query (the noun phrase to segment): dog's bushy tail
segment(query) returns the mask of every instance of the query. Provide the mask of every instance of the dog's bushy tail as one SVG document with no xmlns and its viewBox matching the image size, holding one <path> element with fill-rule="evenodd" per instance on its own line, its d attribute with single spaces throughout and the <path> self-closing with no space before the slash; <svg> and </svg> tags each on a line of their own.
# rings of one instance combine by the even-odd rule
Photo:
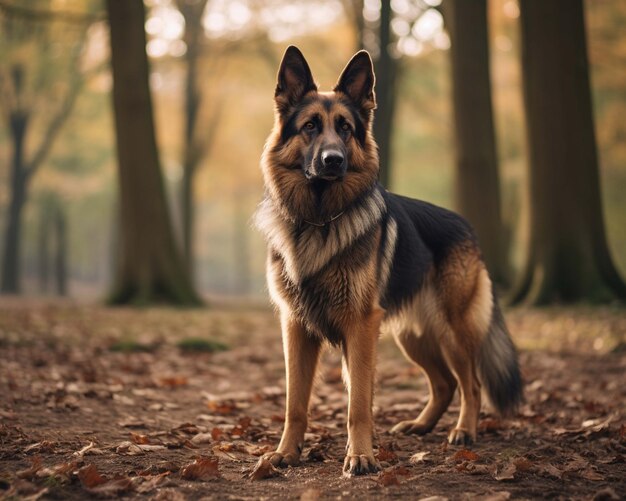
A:
<svg viewBox="0 0 626 501">
<path fill-rule="evenodd" d="M 523 400 L 523 385 L 519 367 L 517 351 L 510 336 L 494 293 L 493 302 L 492 317 L 487 334 L 480 347 L 478 359 L 478 369 L 481 382 L 488 398 L 493 406 L 502 416 L 513 415 Z"/>
</svg>

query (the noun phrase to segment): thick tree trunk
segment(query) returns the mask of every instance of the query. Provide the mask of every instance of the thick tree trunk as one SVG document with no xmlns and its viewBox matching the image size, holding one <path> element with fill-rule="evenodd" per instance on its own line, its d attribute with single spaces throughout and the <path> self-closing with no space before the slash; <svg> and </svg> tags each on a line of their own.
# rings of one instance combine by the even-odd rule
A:
<svg viewBox="0 0 626 501">
<path fill-rule="evenodd" d="M 397 61 L 392 56 L 389 50 L 392 41 L 391 34 L 391 21 L 393 13 L 389 0 L 382 0 L 381 5 L 381 11 L 379 33 L 379 55 L 375 62 L 376 83 L 375 88 L 377 104 L 373 126 L 374 135 L 379 147 L 380 169 L 379 180 L 383 186 L 389 187 L 391 181 L 392 147 L 393 123 L 396 101 L 395 85 L 398 69 Z"/>
<path fill-rule="evenodd" d="M 448 0 L 444 3 L 446 23 L 451 41 L 451 59 L 455 144 L 455 197 L 456 209 L 472 223 L 478 236 L 483 254 L 492 278 L 500 284 L 506 283 L 506 266 L 502 226 L 499 180 L 491 94 L 486 0 Z"/>
<path fill-rule="evenodd" d="M 10 200 L 6 217 L 6 224 L 4 236 L 4 250 L 2 260 L 2 280 L 0 289 L 2 293 L 15 294 L 20 293 L 20 281 L 21 275 L 20 263 L 21 223 L 22 210 L 26 200 L 26 192 L 28 179 L 24 162 L 24 145 L 28 121 L 28 115 L 20 111 L 14 111 L 10 117 L 10 129 L 13 147 L 10 193 Z"/>
<path fill-rule="evenodd" d="M 121 247 L 116 280 L 110 300 L 113 304 L 164 302 L 183 305 L 194 305 L 200 303 L 176 247 L 168 211 L 155 138 L 151 100 L 148 82 L 149 72 L 145 46 L 146 42 L 144 28 L 145 14 L 142 0 L 106 0 L 110 23 L 113 78 L 113 98 L 120 184 Z"/>
<path fill-rule="evenodd" d="M 597 302 L 626 297 L 626 289 L 613 264 L 607 247 L 601 203 L 598 163 L 594 131 L 582 0 L 571 0 L 564 9 L 560 3 L 523 0 L 520 4 L 523 77 L 530 168 L 529 172 L 530 216 L 531 229 L 527 264 L 512 300 L 534 304 L 544 304 L 555 301 L 570 302 L 585 300 Z"/>
</svg>

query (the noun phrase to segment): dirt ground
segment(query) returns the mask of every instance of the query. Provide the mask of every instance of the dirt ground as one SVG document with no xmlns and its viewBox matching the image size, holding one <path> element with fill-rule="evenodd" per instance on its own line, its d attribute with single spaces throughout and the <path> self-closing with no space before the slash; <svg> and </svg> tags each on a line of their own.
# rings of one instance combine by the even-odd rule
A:
<svg viewBox="0 0 626 501">
<path fill-rule="evenodd" d="M 521 354 L 526 400 L 518 415 L 504 422 L 484 408 L 477 442 L 470 450 L 446 445 L 446 436 L 458 413 L 457 398 L 432 434 L 423 437 L 390 435 L 388 431 L 396 421 L 413 418 L 428 399 L 425 379 L 402 357 L 390 339 L 381 339 L 375 412 L 378 457 L 385 469 L 380 474 L 346 480 L 341 474 L 346 432 L 346 396 L 341 380 L 339 355 L 329 350 L 324 357 L 320 380 L 313 398 L 309 430 L 301 467 L 276 470 L 252 470 L 260 455 L 278 445 L 284 408 L 284 380 L 280 333 L 271 310 L 216 305 L 207 310 L 117 309 L 72 304 L 2 299 L 0 303 L 0 499 L 83 499 L 93 497 L 173 500 L 212 499 L 476 499 L 500 500 L 521 498 L 626 499 L 626 310 L 620 308 L 513 310 L 506 315 Z"/>
</svg>

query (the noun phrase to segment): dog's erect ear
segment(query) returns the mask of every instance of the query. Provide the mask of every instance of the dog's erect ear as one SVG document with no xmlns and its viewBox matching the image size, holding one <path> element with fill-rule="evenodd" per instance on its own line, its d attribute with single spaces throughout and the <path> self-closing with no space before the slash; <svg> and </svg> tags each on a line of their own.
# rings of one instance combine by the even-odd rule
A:
<svg viewBox="0 0 626 501">
<path fill-rule="evenodd" d="M 341 92 L 345 94 L 362 110 L 366 112 L 375 109 L 376 105 L 374 90 L 375 79 L 371 57 L 367 51 L 362 50 L 354 55 L 343 71 L 334 90 L 336 92 Z"/>
<path fill-rule="evenodd" d="M 301 51 L 296 46 L 289 46 L 284 55 L 279 69 L 275 94 L 275 98 L 279 111 L 286 112 L 290 106 L 297 104 L 307 92 L 317 90 L 311 71 Z"/>
</svg>

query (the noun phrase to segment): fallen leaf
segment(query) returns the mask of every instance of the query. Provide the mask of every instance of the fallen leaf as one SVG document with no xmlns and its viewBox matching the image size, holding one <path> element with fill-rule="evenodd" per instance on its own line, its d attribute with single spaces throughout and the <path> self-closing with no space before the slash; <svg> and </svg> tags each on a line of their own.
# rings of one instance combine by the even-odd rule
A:
<svg viewBox="0 0 626 501">
<path fill-rule="evenodd" d="M 218 458 L 206 458 L 202 457 L 197 459 L 193 462 L 183 467 L 181 471 L 181 478 L 188 480 L 196 480 L 205 481 L 214 479 L 221 476 L 218 469 L 219 462 Z"/>
<path fill-rule="evenodd" d="M 43 467 L 41 457 L 37 456 L 31 460 L 31 466 L 28 468 L 17 472 L 16 474 L 18 478 L 23 479 L 30 479 L 34 478 L 35 474 Z"/>
<path fill-rule="evenodd" d="M 398 459 L 397 455 L 392 450 L 385 447 L 381 445 L 378 450 L 377 459 L 382 462 L 396 462 Z"/>
<path fill-rule="evenodd" d="M 256 481 L 275 477 L 280 476 L 280 472 L 274 467 L 270 461 L 264 458 L 260 458 L 248 476 L 251 480 Z"/>
<path fill-rule="evenodd" d="M 416 464 L 423 463 L 430 460 L 429 457 L 427 460 L 426 456 L 431 453 L 428 451 L 424 451 L 422 452 L 418 452 L 414 454 L 410 457 L 409 462 L 412 464 Z"/>
<path fill-rule="evenodd" d="M 140 455 L 145 453 L 140 446 L 129 441 L 125 441 L 121 443 L 116 447 L 116 453 L 120 454 L 129 455 Z"/>
<path fill-rule="evenodd" d="M 79 469 L 77 475 L 83 487 L 89 489 L 95 487 L 99 485 L 107 482 L 107 479 L 103 478 L 98 471 L 94 464 L 89 464 Z"/>
<path fill-rule="evenodd" d="M 539 469 L 541 472 L 558 479 L 562 479 L 563 473 L 563 472 L 554 466 L 550 464 L 545 464 L 547 465 L 542 465 Z"/>
<path fill-rule="evenodd" d="M 194 444 L 205 444 L 213 442 L 213 440 L 212 433 L 199 433 L 192 438 L 191 437 L 191 442 Z"/>
<path fill-rule="evenodd" d="M 35 452 L 52 452 L 56 444 L 52 441 L 45 440 L 40 442 L 35 443 L 28 446 L 24 449 L 24 453 Z"/>
<path fill-rule="evenodd" d="M 396 485 L 400 485 L 400 482 L 397 477 L 396 473 L 392 470 L 384 470 L 378 474 L 377 481 L 380 485 L 387 487 L 388 486 Z"/>
<path fill-rule="evenodd" d="M 455 453 L 452 457 L 453 460 L 457 462 L 468 461 L 476 461 L 480 459 L 478 455 L 472 451 L 467 449 L 461 449 Z"/>
<path fill-rule="evenodd" d="M 145 493 L 149 492 L 153 490 L 157 487 L 162 484 L 166 477 L 170 475 L 171 471 L 167 471 L 158 475 L 153 475 L 138 477 L 136 477 L 138 484 L 135 489 L 138 493 Z"/>
<path fill-rule="evenodd" d="M 186 376 L 182 376 L 178 375 L 179 376 L 173 376 L 163 377 L 158 380 L 160 386 L 165 387 L 174 388 L 188 385 L 188 379 Z"/>
<path fill-rule="evenodd" d="M 581 477 L 591 481 L 601 481 L 605 480 L 605 477 L 598 472 L 591 468 L 588 468 L 583 471 L 580 474 Z"/>
<path fill-rule="evenodd" d="M 109 498 L 115 496 L 119 496 L 119 495 L 133 490 L 133 484 L 131 479 L 126 477 L 118 477 L 91 488 L 84 489 L 89 493 L 96 496 L 100 496 Z"/>
<path fill-rule="evenodd" d="M 533 467 L 533 463 L 529 460 L 523 457 L 514 460 L 513 463 L 518 471 L 522 472 L 531 470 Z"/>
<path fill-rule="evenodd" d="M 496 471 L 494 477 L 497 481 L 514 480 L 514 476 L 517 470 L 515 463 L 510 463 L 500 471 Z"/>
<path fill-rule="evenodd" d="M 139 445 L 142 444 L 148 444 L 150 443 L 150 439 L 147 435 L 143 434 L 136 433 L 131 431 L 130 433 L 130 437 L 132 442 Z"/>
</svg>

